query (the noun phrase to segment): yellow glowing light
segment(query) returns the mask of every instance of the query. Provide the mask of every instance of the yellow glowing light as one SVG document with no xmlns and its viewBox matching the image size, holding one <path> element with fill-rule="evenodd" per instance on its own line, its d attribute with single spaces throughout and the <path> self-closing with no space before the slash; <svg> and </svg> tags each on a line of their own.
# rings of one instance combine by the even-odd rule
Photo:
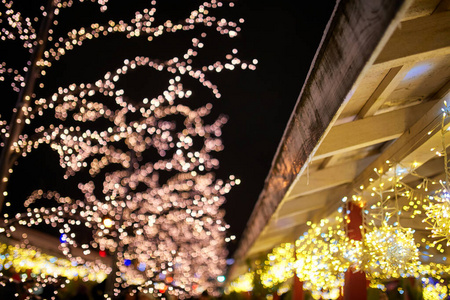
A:
<svg viewBox="0 0 450 300">
<path fill-rule="evenodd" d="M 423 280 L 423 299 L 426 300 L 430 300 L 447 299 L 448 293 L 448 287 L 439 283 L 435 283 L 435 284 L 431 283 L 429 279 L 428 278 Z"/>
<path fill-rule="evenodd" d="M 414 231 L 409 228 L 405 228 L 389 225 L 384 223 L 379 227 L 375 227 L 372 231 L 365 234 L 364 239 L 363 270 L 367 271 L 371 277 L 380 278 L 394 278 L 412 276 L 417 268 L 420 264 L 419 259 L 419 252 L 415 244 L 413 235 Z"/>
<path fill-rule="evenodd" d="M 426 228 L 432 231 L 432 238 L 438 238 L 440 242 L 445 239 L 447 246 L 450 246 L 450 196 L 447 190 L 445 189 L 440 191 L 437 195 L 429 196 L 430 203 L 424 207 L 427 218 L 423 220 L 431 226 Z"/>
<path fill-rule="evenodd" d="M 78 261 L 75 259 L 71 261 L 63 258 L 58 258 L 54 256 L 48 255 L 36 249 L 30 249 L 4 244 L 0 244 L 0 266 L 6 269 L 12 267 L 18 272 L 25 272 L 30 269 L 33 274 L 39 275 L 43 274 L 47 276 L 54 276 L 52 277 L 62 276 L 71 280 L 77 277 L 83 278 L 85 277 L 93 281 L 101 282 L 107 277 L 106 270 L 107 268 L 104 264 L 98 263 Z"/>
<path fill-rule="evenodd" d="M 340 225 L 329 226 L 329 220 L 325 219 L 318 224 L 311 224 L 311 229 L 296 241 L 296 272 L 298 279 L 304 282 L 304 288 L 311 291 L 314 299 L 320 299 L 320 297 L 327 299 L 337 299 L 340 294 L 340 290 L 344 283 L 344 273 L 353 263 L 356 259 L 352 256 L 356 253 L 350 252 L 349 241 Z"/>
<path fill-rule="evenodd" d="M 234 292 L 239 293 L 244 292 L 248 292 L 253 290 L 253 286 L 254 274 L 255 273 L 249 272 L 242 275 L 238 277 L 238 278 L 231 282 L 229 286 L 227 287 L 226 292 L 228 294 Z"/>
<path fill-rule="evenodd" d="M 286 243 L 272 250 L 272 252 L 268 254 L 263 269 L 261 276 L 261 282 L 265 287 L 270 288 L 284 282 L 290 278 L 294 275 L 294 265 L 295 261 L 294 250 L 294 244 Z"/>
<path fill-rule="evenodd" d="M 423 220 L 431 226 L 426 229 L 431 230 L 432 236 L 430 237 L 440 239 L 435 242 L 446 241 L 448 246 L 450 246 L 450 196 L 449 192 L 450 188 L 450 171 L 449 166 L 450 160 L 448 157 L 447 150 L 448 146 L 446 142 L 446 135 L 449 129 L 445 124 L 448 120 L 450 116 L 450 109 L 446 101 L 444 101 L 444 106 L 442 109 L 442 119 L 440 128 L 442 145 L 442 151 L 437 153 L 438 156 L 443 156 L 444 159 L 443 164 L 443 168 L 445 175 L 445 180 L 439 182 L 442 187 L 443 188 L 428 196 L 431 204 L 424 206 L 425 211 L 427 218 Z"/>
</svg>

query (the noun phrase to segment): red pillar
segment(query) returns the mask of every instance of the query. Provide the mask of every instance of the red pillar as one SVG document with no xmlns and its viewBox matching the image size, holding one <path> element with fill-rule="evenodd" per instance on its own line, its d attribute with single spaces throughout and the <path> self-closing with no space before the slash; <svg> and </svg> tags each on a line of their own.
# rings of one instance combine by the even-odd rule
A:
<svg viewBox="0 0 450 300">
<path fill-rule="evenodd" d="M 364 272 L 355 272 L 349 269 L 345 274 L 344 293 L 344 300 L 360 300 L 367 299 L 367 282 L 366 277 Z M 348 205 L 349 215 L 348 213 L 349 222 L 347 225 L 347 234 L 350 239 L 357 240 L 362 240 L 362 235 L 360 227 L 363 223 L 362 222 L 362 208 L 357 203 L 351 202 Z"/>
<path fill-rule="evenodd" d="M 408 279 L 411 289 L 415 289 L 414 288 L 416 284 L 416 279 L 412 277 L 409 277 Z M 413 299 L 411 295 L 409 295 L 408 290 L 409 289 L 406 289 L 405 298 L 405 300 L 411 300 Z"/>
<path fill-rule="evenodd" d="M 272 296 L 273 294 L 273 300 L 280 300 L 280 296 L 278 294 L 276 290 L 275 292 L 273 292 Z"/>
<path fill-rule="evenodd" d="M 303 286 L 303 282 L 298 279 L 297 275 L 294 275 L 294 279 L 293 277 L 294 282 L 293 283 L 293 287 L 292 300 L 304 300 Z"/>
</svg>

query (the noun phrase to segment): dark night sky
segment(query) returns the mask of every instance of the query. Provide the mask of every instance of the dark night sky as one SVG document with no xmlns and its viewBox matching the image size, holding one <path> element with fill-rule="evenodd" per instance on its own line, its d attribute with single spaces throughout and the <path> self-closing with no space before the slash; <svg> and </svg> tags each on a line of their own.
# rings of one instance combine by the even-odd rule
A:
<svg viewBox="0 0 450 300">
<path fill-rule="evenodd" d="M 231 191 L 224 206 L 227 221 L 231 226 L 230 234 L 234 234 L 239 238 L 229 245 L 230 256 L 235 249 L 270 169 L 271 163 L 322 36 L 323 31 L 334 7 L 335 0 L 302 1 L 298 0 L 279 0 L 275 1 L 239 0 L 226 17 L 236 20 L 241 17 L 245 19 L 240 35 L 231 41 L 230 48 L 222 48 L 214 42 L 205 43 L 211 53 L 234 48 L 239 49 L 239 57 L 250 61 L 255 58 L 259 61 L 256 71 L 223 72 L 210 77 L 213 83 L 217 84 L 222 95 L 221 101 L 210 98 L 214 106 L 213 111 L 228 115 L 230 120 L 224 127 L 222 136 L 225 147 L 224 151 L 216 155 L 222 165 L 216 172 L 218 177 L 226 179 L 232 173 L 243 182 Z M 189 41 L 180 35 L 175 38 L 162 38 L 154 43 L 142 43 L 136 40 L 128 40 L 118 37 L 101 40 L 101 44 L 89 43 L 71 52 L 52 68 L 55 75 L 45 84 L 49 90 L 75 82 L 92 82 L 101 77 L 108 71 L 117 68 L 125 58 L 132 58 L 137 55 L 145 55 L 151 57 L 169 58 L 177 54 L 177 45 Z M 54 189 L 47 183 L 63 173 L 60 169 L 49 169 L 55 157 L 48 151 L 38 150 L 18 165 L 11 179 L 10 198 L 25 198 L 34 188 Z M 98 14 L 98 9 L 91 4 L 75 13 L 60 16 L 62 21 L 71 24 L 70 29 L 109 19 L 127 19 L 147 1 L 127 1 L 126 9 L 117 1 L 110 0 L 108 12 L 104 17 Z M 186 0 L 162 0 L 158 3 L 160 10 L 155 16 L 176 20 L 186 17 L 186 13 L 197 6 Z M 137 82 L 146 87 L 132 91 L 139 97 L 140 93 L 145 93 L 150 81 L 154 89 L 165 83 L 151 74 L 147 76 L 142 74 L 137 77 L 131 76 L 129 80 Z M 2 116 L 14 105 L 15 101 L 7 102 L 2 100 Z M 0 47 L 0 55 L 12 55 L 10 49 Z M 15 97 L 0 87 L 3 97 Z M 24 0 L 23 4 L 30 5 L 35 1 Z M 36 168 L 29 168 L 30 161 Z M 215 54 L 216 59 L 224 56 Z M 96 16 L 91 17 L 91 10 Z"/>
<path fill-rule="evenodd" d="M 225 206 L 227 213 L 226 218 L 231 226 L 231 231 L 239 238 L 229 246 L 230 251 L 234 251 L 250 215 L 262 189 L 278 146 L 305 79 L 311 63 L 335 4 L 334 0 L 308 1 L 282 0 L 278 1 L 239 1 L 236 8 L 245 20 L 239 42 L 240 53 L 245 53 L 247 57 L 256 57 L 259 62 L 256 72 L 244 72 L 230 82 L 221 82 L 223 98 L 227 104 L 222 111 L 231 117 L 224 130 L 223 137 L 225 148 L 221 162 L 221 172 L 232 173 L 243 180 L 241 185 L 233 189 L 228 196 Z"/>
</svg>

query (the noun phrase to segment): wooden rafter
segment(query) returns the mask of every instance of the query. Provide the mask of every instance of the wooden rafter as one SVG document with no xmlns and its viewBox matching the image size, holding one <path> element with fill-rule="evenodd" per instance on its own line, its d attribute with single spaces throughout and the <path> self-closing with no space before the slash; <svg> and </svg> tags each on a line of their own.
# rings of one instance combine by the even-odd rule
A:
<svg viewBox="0 0 450 300">
<path fill-rule="evenodd" d="M 375 61 L 374 68 L 386 69 L 425 60 L 431 58 L 450 54 L 450 10 L 445 12 L 433 14 L 429 16 L 415 19 L 401 23 L 401 25 L 395 32 L 380 54 Z"/>
<path fill-rule="evenodd" d="M 369 116 L 373 116 L 377 111 L 384 103 L 387 98 L 398 85 L 409 70 L 410 64 L 395 67 L 390 69 L 378 86 L 369 98 L 358 114 L 356 119 L 361 119 L 365 118 Z"/>
<path fill-rule="evenodd" d="M 423 115 L 423 112 L 428 110 L 437 102 L 428 102 L 426 103 L 390 112 L 335 126 L 332 128 L 314 156 L 313 160 L 319 160 L 330 156 L 339 154 L 373 145 L 395 139 L 399 137 L 416 121 Z"/>
<path fill-rule="evenodd" d="M 362 170 L 366 168 L 369 163 L 374 160 L 374 157 L 368 157 L 361 160 L 354 161 L 347 163 L 334 166 L 325 169 L 312 172 L 309 176 L 306 174 L 299 179 L 287 196 L 287 199 L 312 194 L 324 190 L 332 188 L 351 182 Z"/>
</svg>

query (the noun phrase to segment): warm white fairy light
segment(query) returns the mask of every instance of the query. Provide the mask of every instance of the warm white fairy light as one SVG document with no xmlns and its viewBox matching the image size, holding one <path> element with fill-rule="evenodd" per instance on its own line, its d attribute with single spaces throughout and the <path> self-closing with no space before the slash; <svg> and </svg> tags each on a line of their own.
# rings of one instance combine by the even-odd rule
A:
<svg viewBox="0 0 450 300">
<path fill-rule="evenodd" d="M 404 215 L 405 211 L 405 207 L 400 207 L 400 199 L 414 199 L 414 190 L 402 182 L 404 175 L 410 172 L 399 165 L 394 165 L 389 167 L 385 174 L 376 169 L 375 172 L 379 178 L 372 182 L 371 195 L 378 198 L 378 202 L 372 206 L 365 216 L 366 221 L 365 226 L 365 233 L 363 237 L 363 248 L 361 269 L 365 271 L 368 277 L 373 280 L 386 279 L 412 276 L 414 277 L 418 268 L 421 263 L 419 259 L 419 250 L 414 237 L 414 230 L 410 228 L 405 228 L 401 226 L 401 221 L 400 217 Z"/>
<path fill-rule="evenodd" d="M 403 277 L 424 278 L 423 299 L 445 299 L 448 295 L 448 290 L 444 283 L 450 270 L 449 264 L 427 261 L 434 255 L 426 254 L 426 250 L 431 249 L 435 252 L 444 254 L 446 247 L 442 241 L 449 242 L 449 233 L 450 197 L 447 192 L 448 179 L 439 182 L 422 176 L 414 170 L 420 165 L 415 162 L 409 169 L 399 165 L 392 166 L 385 172 L 375 169 L 378 180 L 371 179 L 370 191 L 361 186 L 362 194 L 378 198 L 374 205 L 364 211 L 364 224 L 361 228 L 363 240 L 357 241 L 347 238 L 345 231 L 337 227 L 328 225 L 332 220 L 322 220 L 318 223 L 306 222 L 312 228 L 296 241 L 297 255 L 295 263 L 297 267 L 297 277 L 304 282 L 304 288 L 311 290 L 313 297 L 331 299 L 339 297 L 339 287 L 344 284 L 344 272 L 348 269 L 364 271 L 370 282 L 371 287 L 387 290 L 382 282 L 391 279 Z M 432 232 L 431 239 L 422 237 L 419 241 L 415 237 L 415 230 L 401 226 L 402 220 L 407 218 L 418 219 L 428 223 Z M 406 174 L 416 177 L 419 182 L 414 188 L 402 181 Z M 261 284 L 276 282 L 276 274 L 265 272 Z M 286 282 L 289 274 L 289 267 L 284 267 L 282 272 L 278 272 L 278 277 Z M 446 178 L 449 178 L 447 154 L 443 151 L 438 155 L 444 157 Z M 360 195 L 354 195 L 350 199 L 364 206 L 364 198 Z M 275 247 L 267 257 L 274 256 L 274 262 L 282 260 L 273 255 L 282 247 Z M 341 220 L 336 219 L 337 223 L 350 222 L 346 212 Z M 427 277 L 434 277 L 439 283 L 429 283 Z M 269 260 L 265 264 L 270 268 L 277 265 Z M 447 107 L 444 111 L 444 119 L 448 114 Z M 444 263 L 448 257 L 444 255 L 441 259 Z M 342 202 L 347 202 L 350 198 L 345 197 Z M 345 208 L 340 208 L 338 212 L 343 213 Z M 442 136 L 449 130 L 444 129 Z M 419 249 L 423 249 L 425 253 L 420 253 Z M 444 122 L 441 128 L 446 128 Z M 448 149 L 445 144 L 442 149 Z"/>
<path fill-rule="evenodd" d="M 135 17 L 128 21 L 120 20 L 111 20 L 104 24 L 93 23 L 86 28 L 73 29 L 67 33 L 67 37 L 61 36 L 53 36 L 53 29 L 49 30 L 48 46 L 43 59 L 35 63 L 42 69 L 41 74 L 46 75 L 45 69 L 51 67 L 54 60 L 59 60 L 68 52 L 80 46 L 86 41 L 118 33 L 125 34 L 127 38 L 145 38 L 150 42 L 162 35 L 179 31 L 191 31 L 201 26 L 214 29 L 220 34 L 232 38 L 236 36 L 241 30 L 239 23 L 243 23 L 243 18 L 237 22 L 229 21 L 223 18 L 218 18 L 211 14 L 222 6 L 221 2 L 212 0 L 201 4 L 198 8 L 190 12 L 188 17 L 180 22 L 175 22 L 168 20 L 160 24 L 155 24 L 156 1 L 151 1 L 152 7 L 135 12 Z M 25 48 L 32 48 L 37 42 L 37 21 L 23 16 L 20 12 L 15 12 L 13 1 L 2 0 L 5 13 L 0 14 L 0 19 L 5 25 L 0 32 L 0 41 L 15 40 L 22 40 Z M 226 56 L 226 62 L 218 61 L 213 64 L 202 67 L 201 72 L 214 71 L 220 72 L 224 69 L 232 70 L 236 67 L 247 68 L 254 70 L 257 60 L 250 62 L 243 62 L 236 57 L 237 49 Z M 23 86 L 26 72 L 29 68 L 25 65 L 22 70 L 8 67 L 8 62 L 1 62 L 0 67 L 0 81 L 5 80 L 5 76 L 11 77 L 11 86 L 18 93 Z M 175 58 L 175 67 L 190 72 L 192 58 L 198 55 L 198 49 L 204 48 L 206 33 L 202 33 L 200 37 L 194 39 L 193 47 L 189 49 L 179 60 Z M 74 1 L 64 1 L 58 0 L 52 10 L 57 16 L 62 8 L 72 7 Z M 102 12 L 107 10 L 107 1 L 97 1 L 101 6 Z M 217 97 L 221 97 L 216 88 L 213 90 Z M 202 79 L 205 85 L 210 84 L 209 80 Z M 44 17 L 48 12 L 42 9 Z M 54 26 L 58 25 L 58 21 L 54 21 Z"/>
<path fill-rule="evenodd" d="M 213 291 L 216 281 L 209 280 L 223 274 L 225 266 L 225 235 L 229 225 L 224 222 L 224 213 L 220 208 L 232 186 L 240 183 L 233 177 L 228 180 L 215 179 L 212 171 L 220 164 L 212 154 L 222 150 L 221 129 L 228 119 L 222 115 L 208 125 L 203 119 L 212 112 L 212 103 L 193 108 L 181 101 L 194 93 L 183 86 L 185 78 L 192 78 L 211 91 L 215 98 L 221 97 L 218 87 L 208 79 L 208 74 L 239 68 L 253 70 L 258 61 L 246 62 L 237 57 L 237 49 L 232 49 L 223 59 L 214 63 L 198 66 L 194 61 L 204 46 L 207 33 L 202 31 L 180 55 L 164 61 L 141 56 L 125 60 L 122 66 L 93 83 L 75 84 L 59 88 L 51 97 L 39 97 L 34 94 L 27 98 L 29 104 L 23 108 L 25 128 L 34 128 L 34 135 L 22 133 L 13 145 L 14 151 L 24 157 L 43 144 L 48 144 L 60 156 L 60 166 L 66 170 L 66 179 L 86 169 L 92 177 L 103 178 L 101 185 L 93 181 L 83 181 L 77 187 L 85 197 L 80 199 L 64 196 L 55 191 L 36 190 L 25 202 L 26 211 L 8 219 L 7 233 L 13 230 L 15 222 L 29 227 L 44 224 L 58 228 L 64 239 L 60 246 L 63 253 L 73 260 L 72 248 L 81 248 L 85 256 L 94 251 L 117 256 L 117 267 L 121 275 L 116 278 L 114 289 L 137 283 L 143 289 L 156 295 L 166 291 L 180 297 L 197 294 L 204 290 Z M 69 51 L 82 45 L 84 41 L 115 33 L 124 34 L 129 38 L 145 38 L 150 42 L 164 34 L 203 28 L 214 28 L 219 34 L 231 38 L 241 30 L 238 23 L 213 16 L 212 12 L 223 5 L 220 1 L 210 0 L 189 13 L 189 17 L 178 23 L 168 20 L 162 24 L 155 24 L 156 1 L 151 2 L 152 7 L 135 13 L 135 17 L 127 22 L 120 20 L 73 30 L 64 37 L 56 37 L 51 29 L 42 60 L 37 61 L 42 76 L 46 75 L 55 60 L 59 60 Z M 130 99 L 125 90 L 116 88 L 123 76 L 143 67 L 169 74 L 167 86 L 161 94 L 142 99 Z M 13 10 L 13 3 L 4 1 L 3 5 L 9 9 L 8 20 L 23 20 L 12 27 L 22 28 L 26 23 L 28 33 L 4 30 L 0 37 L 4 40 L 23 39 L 25 47 L 30 48 L 37 43 L 33 20 L 24 19 Z M 19 71 L 8 68 L 6 62 L 0 65 L 0 75 L 15 75 L 10 84 L 17 93 L 24 85 L 24 77 Z M 93 239 L 87 245 L 78 242 L 79 228 L 91 230 Z M 56 16 L 61 9 L 72 6 L 73 1 L 56 1 L 53 11 Z M 47 126 L 40 125 L 40 119 L 54 117 L 55 122 Z M 2 121 L 2 132 L 7 133 L 9 128 L 6 122 Z M 99 1 L 102 11 L 107 10 L 106 1 Z M 109 125 L 104 129 L 97 129 L 96 122 Z"/>
</svg>

